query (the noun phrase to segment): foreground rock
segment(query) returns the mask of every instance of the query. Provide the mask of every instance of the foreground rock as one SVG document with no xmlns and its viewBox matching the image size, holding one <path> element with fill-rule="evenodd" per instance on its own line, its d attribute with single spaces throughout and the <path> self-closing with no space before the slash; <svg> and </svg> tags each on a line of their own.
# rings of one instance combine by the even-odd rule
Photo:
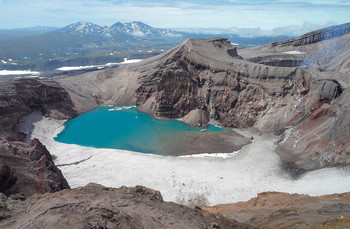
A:
<svg viewBox="0 0 350 229">
<path fill-rule="evenodd" d="M 202 207 L 202 209 L 216 214 L 220 214 L 243 223 L 243 222 L 259 228 L 305 228 L 350 228 L 350 193 L 328 195 L 317 197 L 312 197 L 305 195 L 291 194 L 272 192 L 258 194 L 258 197 L 254 198 L 247 202 L 241 202 L 234 204 L 219 205 L 211 207 Z"/>
<path fill-rule="evenodd" d="M 0 228 L 59 228 L 138 228 L 181 228 L 185 229 L 206 228 L 248 229 L 252 227 L 241 223 L 197 209 L 192 209 L 173 203 L 163 201 L 160 193 L 156 191 L 140 186 L 133 188 L 122 187 L 118 189 L 112 188 L 108 188 L 95 184 L 90 184 L 82 188 L 61 191 L 53 194 L 36 195 L 29 198 L 24 201 L 11 200 L 3 196 L 0 201 Z"/>
</svg>

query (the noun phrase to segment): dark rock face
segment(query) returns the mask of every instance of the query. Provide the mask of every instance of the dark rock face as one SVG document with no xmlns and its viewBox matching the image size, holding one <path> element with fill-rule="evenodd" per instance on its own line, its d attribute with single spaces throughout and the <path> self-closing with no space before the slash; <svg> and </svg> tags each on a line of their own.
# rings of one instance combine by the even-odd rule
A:
<svg viewBox="0 0 350 229">
<path fill-rule="evenodd" d="M 1 192 L 6 194 L 8 191 L 9 189 L 10 191 L 15 184 L 16 184 L 17 178 L 14 174 L 14 173 L 4 160 L 1 160 L 0 162 L 1 166 L 0 171 L 0 185 L 1 183 L 0 192 Z"/>
<path fill-rule="evenodd" d="M 41 108 L 45 115 L 50 115 L 54 118 L 60 119 L 74 116 L 76 113 L 68 93 L 53 80 L 47 80 L 27 79 L 20 79 L 22 80 L 9 81 L 1 84 L 0 93 L 0 108 L 3 109 L 9 107 L 18 107 Z"/>
<path fill-rule="evenodd" d="M 275 42 L 270 45 L 275 46 L 297 46 L 311 44 L 326 40 L 327 40 L 344 35 L 350 33 L 350 23 L 349 23 L 337 26 L 333 26 L 326 28 L 307 33 L 299 37 L 291 39 L 278 42 Z"/>
<path fill-rule="evenodd" d="M 141 78 L 140 83 L 141 85 L 136 92 L 137 104 L 147 106 L 149 111 L 157 117 L 174 118 L 182 117 L 193 110 L 198 109 L 208 114 L 210 119 L 219 120 L 224 126 L 235 127 L 249 127 L 253 126 L 260 114 L 266 110 L 269 100 L 274 99 L 268 94 L 269 86 L 265 87 L 256 82 L 252 82 L 254 79 L 247 79 L 244 77 L 262 79 L 273 78 L 292 78 L 295 74 L 295 69 L 291 68 L 281 69 L 244 62 L 241 57 L 234 53 L 231 46 L 226 39 L 204 40 L 199 40 L 193 39 L 185 42 L 181 45 L 168 53 L 165 60 L 160 61 L 158 68 L 154 69 L 151 74 Z M 208 119 L 202 121 L 203 125 L 207 125 Z"/>
<path fill-rule="evenodd" d="M 323 84 L 320 86 L 320 101 L 322 102 L 329 103 L 340 95 L 342 92 L 343 91 L 341 86 L 337 81 L 333 80 L 324 80 L 319 83 Z"/>
<path fill-rule="evenodd" d="M 253 227 L 232 220 L 197 209 L 193 209 L 173 203 L 163 202 L 161 194 L 157 191 L 140 186 L 132 188 L 122 187 L 118 189 L 112 188 L 108 188 L 95 184 L 90 184 L 82 188 L 61 191 L 53 194 L 48 194 L 33 196 L 22 202 L 14 201 L 6 198 L 0 199 L 0 205 L 4 206 L 0 211 L 3 217 L 0 221 L 0 227 L 5 228 L 104 228 L 168 228 L 181 228 L 186 229 L 207 228 L 248 229 Z"/>
<path fill-rule="evenodd" d="M 25 196 L 29 196 L 36 193 L 55 192 L 60 190 L 69 188 L 68 184 L 61 172 L 55 165 L 50 155 L 45 146 L 42 145 L 39 140 L 35 139 L 29 143 L 17 142 L 8 142 L 2 141 L 0 144 L 0 157 L 1 179 L 0 177 L 1 190 L 4 194 L 9 195 L 19 193 Z"/>
</svg>

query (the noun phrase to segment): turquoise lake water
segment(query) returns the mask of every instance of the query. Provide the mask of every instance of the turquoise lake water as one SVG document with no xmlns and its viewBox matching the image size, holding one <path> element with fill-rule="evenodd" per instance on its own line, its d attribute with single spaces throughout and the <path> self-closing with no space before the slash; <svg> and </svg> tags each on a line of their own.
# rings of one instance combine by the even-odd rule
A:
<svg viewBox="0 0 350 229">
<path fill-rule="evenodd" d="M 129 150 L 139 152 L 163 155 L 167 155 L 174 156 L 190 154 L 189 139 L 194 136 L 200 134 L 201 129 L 192 127 L 178 120 L 159 120 L 153 119 L 151 115 L 137 111 L 136 107 L 125 109 L 121 106 L 105 107 L 101 107 L 81 115 L 65 123 L 65 129 L 54 139 L 59 142 L 99 148 L 107 148 Z M 210 126 L 206 128 L 208 132 L 223 131 L 222 127 Z M 123 110 L 112 110 L 115 108 Z"/>
</svg>

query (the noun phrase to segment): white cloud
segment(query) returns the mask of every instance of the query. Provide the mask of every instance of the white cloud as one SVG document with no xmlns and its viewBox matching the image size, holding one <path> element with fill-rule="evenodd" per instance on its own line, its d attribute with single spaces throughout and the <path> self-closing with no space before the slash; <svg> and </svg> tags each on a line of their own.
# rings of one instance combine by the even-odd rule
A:
<svg viewBox="0 0 350 229">
<path fill-rule="evenodd" d="M 140 37 L 144 37 L 146 35 L 144 33 L 138 30 L 136 32 L 135 30 L 132 34 L 132 35 Z"/>
<path fill-rule="evenodd" d="M 182 37 L 182 35 L 181 34 L 168 32 L 168 33 L 165 34 L 165 36 L 172 37 Z"/>
</svg>

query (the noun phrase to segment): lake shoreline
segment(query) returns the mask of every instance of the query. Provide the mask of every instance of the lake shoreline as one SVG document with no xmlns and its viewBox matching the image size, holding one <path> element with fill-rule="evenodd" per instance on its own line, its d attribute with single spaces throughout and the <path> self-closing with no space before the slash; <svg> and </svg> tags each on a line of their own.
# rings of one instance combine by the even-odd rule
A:
<svg viewBox="0 0 350 229">
<path fill-rule="evenodd" d="M 228 128 L 224 128 L 212 125 L 205 128 L 193 127 L 179 120 L 163 120 L 155 119 L 149 114 L 138 111 L 136 106 L 110 106 L 99 107 L 70 120 L 64 124 L 66 128 L 54 139 L 62 143 L 74 144 L 89 147 L 127 150 L 166 156 L 180 156 L 196 154 L 227 153 L 231 153 L 239 150 L 244 146 L 251 143 L 250 138 L 244 136 Z"/>
<path fill-rule="evenodd" d="M 39 121 L 35 122 L 32 137 L 39 139 L 56 158 L 55 162 L 59 167 L 72 188 L 80 187 L 92 182 L 98 183 L 110 187 L 131 186 L 142 185 L 160 191 L 165 200 L 187 205 L 197 196 L 207 201 L 206 206 L 227 203 L 232 203 L 249 200 L 261 192 L 272 191 L 313 195 L 320 195 L 347 192 L 350 188 L 350 174 L 341 168 L 327 168 L 305 173 L 298 179 L 292 179 L 282 168 L 280 159 L 274 151 L 276 147 L 274 143 L 276 136 L 270 135 L 259 135 L 247 130 L 237 132 L 254 137 L 253 143 L 243 147 L 239 152 L 235 152 L 231 157 L 225 158 L 222 154 L 217 157 L 211 157 L 203 155 L 202 157 L 178 157 L 160 156 L 123 150 L 101 149 L 61 143 L 54 141 L 54 137 L 62 130 L 65 121 L 44 117 Z M 334 181 L 341 185 L 334 186 Z"/>
</svg>

